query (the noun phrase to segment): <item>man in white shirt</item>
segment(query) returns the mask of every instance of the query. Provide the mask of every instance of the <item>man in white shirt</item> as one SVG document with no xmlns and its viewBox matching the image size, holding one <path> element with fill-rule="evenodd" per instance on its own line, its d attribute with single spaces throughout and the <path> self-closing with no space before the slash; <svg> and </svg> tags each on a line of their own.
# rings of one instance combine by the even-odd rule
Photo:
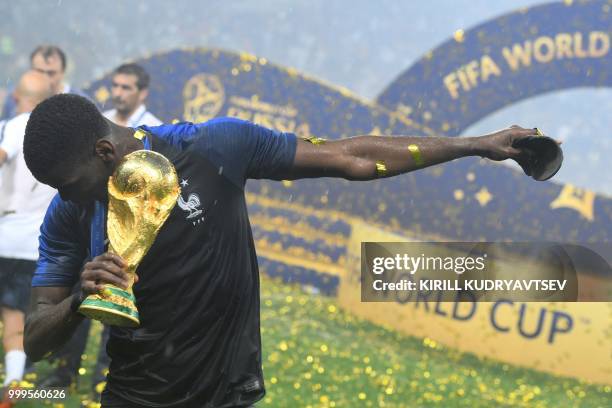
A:
<svg viewBox="0 0 612 408">
<path fill-rule="evenodd" d="M 34 71 L 29 71 L 22 76 L 14 93 L 17 116 L 5 123 L 0 144 L 0 228 L 0 302 L 1 318 L 4 326 L 3 341 L 6 374 L 4 386 L 22 379 L 26 358 L 23 348 L 24 315 L 28 307 L 32 275 L 35 269 L 38 256 L 38 243 L 39 229 L 47 207 L 55 194 L 54 190 L 36 180 L 31 174 L 24 161 L 22 147 L 26 127 L 30 113 L 36 105 L 55 93 L 47 75 Z"/>
<path fill-rule="evenodd" d="M 137 64 L 130 63 L 121 65 L 113 72 L 111 93 L 114 109 L 108 110 L 102 113 L 105 117 L 119 125 L 135 128 L 142 125 L 153 126 L 157 126 L 163 123 L 152 114 L 148 112 L 144 103 L 148 95 L 148 90 L 150 77 L 146 70 Z"/>
</svg>

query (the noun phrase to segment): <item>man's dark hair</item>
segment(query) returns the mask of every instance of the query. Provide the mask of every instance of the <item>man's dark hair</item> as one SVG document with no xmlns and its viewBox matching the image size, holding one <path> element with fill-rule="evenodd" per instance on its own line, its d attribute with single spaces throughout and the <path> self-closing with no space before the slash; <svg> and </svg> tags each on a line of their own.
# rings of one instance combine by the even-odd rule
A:
<svg viewBox="0 0 612 408">
<path fill-rule="evenodd" d="M 23 150 L 25 162 L 32 173 L 39 181 L 44 182 L 49 181 L 50 172 L 56 175 L 58 171 L 71 168 L 80 162 L 88 160 L 94 155 L 94 145 L 97 140 L 110 134 L 110 126 L 92 102 L 81 96 L 73 94 L 58 94 L 47 99 L 39 104 L 30 115 L 25 131 Z"/>
<path fill-rule="evenodd" d="M 62 70 L 65 71 L 67 62 L 65 53 L 58 47 L 53 45 L 40 45 L 33 50 L 30 56 L 30 61 L 32 61 L 36 55 L 41 54 L 45 61 L 54 55 L 59 57 L 61 62 Z"/>
<path fill-rule="evenodd" d="M 129 63 L 118 66 L 114 71 L 112 75 L 120 74 L 135 75 L 137 78 L 137 82 L 136 84 L 139 90 L 148 88 L 150 81 L 150 77 L 146 70 L 141 66 L 137 64 L 133 63 Z"/>
</svg>

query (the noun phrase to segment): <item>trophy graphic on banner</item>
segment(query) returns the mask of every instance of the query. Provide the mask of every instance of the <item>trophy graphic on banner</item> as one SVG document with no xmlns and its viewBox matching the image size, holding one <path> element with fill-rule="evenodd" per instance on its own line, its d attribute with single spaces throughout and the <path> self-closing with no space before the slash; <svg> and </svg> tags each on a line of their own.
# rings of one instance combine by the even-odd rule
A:
<svg viewBox="0 0 612 408">
<path fill-rule="evenodd" d="M 136 269 L 153 243 L 159 231 L 175 205 L 180 192 L 176 170 L 170 161 L 161 154 L 147 150 L 138 150 L 125 156 L 109 180 L 108 187 L 109 196 L 107 230 L 109 241 L 109 252 L 119 255 L 127 264 L 127 271 L 129 278 L 129 284 L 126 290 L 111 284 L 105 284 L 105 289 L 100 293 L 87 296 L 79 307 L 79 312 L 88 317 L 110 325 L 129 327 L 137 327 L 140 323 L 132 288 Z"/>
</svg>

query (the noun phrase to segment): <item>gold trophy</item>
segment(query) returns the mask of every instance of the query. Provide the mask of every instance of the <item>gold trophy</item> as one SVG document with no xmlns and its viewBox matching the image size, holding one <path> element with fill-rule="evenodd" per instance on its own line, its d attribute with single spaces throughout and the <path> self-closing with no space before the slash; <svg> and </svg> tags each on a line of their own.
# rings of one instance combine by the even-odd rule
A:
<svg viewBox="0 0 612 408">
<path fill-rule="evenodd" d="M 108 283 L 101 293 L 87 296 L 79 307 L 79 312 L 88 317 L 110 325 L 129 327 L 137 327 L 140 323 L 132 288 L 135 272 L 139 264 L 153 243 L 159 231 L 175 205 L 180 192 L 176 170 L 170 161 L 161 154 L 147 150 L 138 150 L 125 156 L 109 180 L 108 187 L 109 198 L 107 230 L 110 243 L 109 252 L 119 255 L 127 264 L 127 271 L 129 278 L 129 284 L 126 290 Z"/>
</svg>

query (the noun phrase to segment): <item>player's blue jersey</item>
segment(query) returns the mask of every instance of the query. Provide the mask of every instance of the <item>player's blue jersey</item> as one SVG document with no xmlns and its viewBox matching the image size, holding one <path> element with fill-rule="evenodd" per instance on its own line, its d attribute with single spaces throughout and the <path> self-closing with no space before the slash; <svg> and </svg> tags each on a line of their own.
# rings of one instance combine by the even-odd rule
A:
<svg viewBox="0 0 612 408">
<path fill-rule="evenodd" d="M 113 327 L 107 347 L 111 362 L 106 391 L 121 399 L 144 406 L 171 407 L 212 406 L 234 406 L 256 401 L 264 395 L 259 326 L 259 281 L 257 261 L 243 190 L 247 178 L 264 178 L 281 179 L 292 166 L 296 148 L 296 135 L 271 130 L 237 119 L 220 118 L 201 124 L 182 123 L 142 129 L 151 134 L 152 149 L 166 156 L 176 168 L 181 188 L 179 200 L 138 269 L 139 281 L 133 287 L 142 326 L 135 329 Z M 50 205 L 41 229 L 39 261 L 32 286 L 73 286 L 78 280 L 83 263 L 89 258 L 90 224 L 93 207 L 66 202 L 56 196 Z"/>
</svg>

